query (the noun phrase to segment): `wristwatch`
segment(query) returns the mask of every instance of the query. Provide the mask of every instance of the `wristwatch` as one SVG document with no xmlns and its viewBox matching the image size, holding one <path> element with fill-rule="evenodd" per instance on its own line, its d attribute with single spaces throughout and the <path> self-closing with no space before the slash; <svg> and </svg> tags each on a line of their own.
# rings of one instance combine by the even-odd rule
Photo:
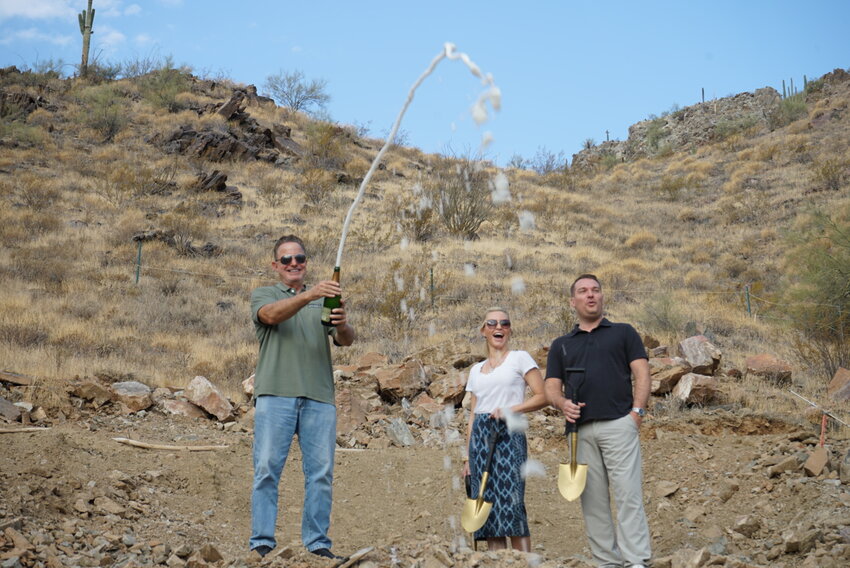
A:
<svg viewBox="0 0 850 568">
<path fill-rule="evenodd" d="M 647 411 L 643 408 L 639 408 L 635 407 L 630 410 L 635 413 L 642 418 L 645 416 L 646 412 Z"/>
</svg>

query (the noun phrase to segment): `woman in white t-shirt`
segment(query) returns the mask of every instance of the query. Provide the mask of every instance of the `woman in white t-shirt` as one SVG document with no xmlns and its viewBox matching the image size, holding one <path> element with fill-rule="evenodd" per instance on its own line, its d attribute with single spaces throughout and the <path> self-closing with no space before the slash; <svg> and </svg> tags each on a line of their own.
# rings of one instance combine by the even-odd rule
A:
<svg viewBox="0 0 850 568">
<path fill-rule="evenodd" d="M 487 359 L 474 365 L 470 371 L 466 389 L 471 393 L 470 402 L 471 415 L 467 433 L 469 461 L 464 464 L 463 474 L 471 476 L 471 494 L 477 496 L 487 456 L 488 443 L 493 435 L 497 438 L 489 479 L 485 489 L 484 500 L 494 504 L 485 524 L 474 535 L 475 540 L 487 540 L 488 550 L 505 549 L 508 537 L 514 549 L 531 552 L 531 543 L 524 501 L 525 481 L 520 471 L 527 458 L 527 446 L 524 432 L 510 430 L 504 420 L 511 413 L 525 413 L 540 409 L 546 405 L 543 379 L 537 364 L 526 351 L 511 351 L 508 345 L 511 335 L 511 324 L 508 314 L 503 308 L 495 307 L 487 309 L 481 328 L 487 347 Z M 527 386 L 532 390 L 532 397 L 525 398 Z"/>
</svg>

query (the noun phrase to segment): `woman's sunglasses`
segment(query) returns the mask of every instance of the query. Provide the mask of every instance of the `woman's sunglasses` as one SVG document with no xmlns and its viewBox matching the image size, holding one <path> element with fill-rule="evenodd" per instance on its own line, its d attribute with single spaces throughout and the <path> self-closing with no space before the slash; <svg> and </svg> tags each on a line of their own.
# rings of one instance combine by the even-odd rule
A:
<svg viewBox="0 0 850 568">
<path fill-rule="evenodd" d="M 289 265 L 294 258 L 297 264 L 301 264 L 305 263 L 307 258 L 305 254 L 297 254 L 295 255 L 285 255 L 281 256 L 278 262 L 285 266 Z"/>
<path fill-rule="evenodd" d="M 511 321 L 508 319 L 504 319 L 500 320 L 488 319 L 490 320 L 485 320 L 484 324 L 489 328 L 496 328 L 497 324 L 504 328 L 511 328 Z"/>
</svg>

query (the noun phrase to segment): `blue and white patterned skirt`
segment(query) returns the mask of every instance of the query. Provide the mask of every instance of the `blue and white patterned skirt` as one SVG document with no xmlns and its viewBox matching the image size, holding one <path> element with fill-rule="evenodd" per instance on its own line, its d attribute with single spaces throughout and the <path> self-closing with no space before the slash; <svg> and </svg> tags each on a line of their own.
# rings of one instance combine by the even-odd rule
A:
<svg viewBox="0 0 850 568">
<path fill-rule="evenodd" d="M 525 488 L 525 481 L 521 474 L 521 468 L 527 459 L 527 446 L 525 434 L 521 432 L 510 432 L 503 420 L 494 419 L 486 414 L 475 414 L 471 436 L 469 458 L 471 478 L 471 495 L 477 499 L 481 478 L 487 461 L 488 442 L 494 431 L 498 434 L 494 455 L 490 470 L 490 474 L 484 493 L 484 500 L 492 503 L 492 508 L 486 522 L 482 528 L 475 532 L 474 538 L 479 541 L 489 538 L 530 536 L 524 500 Z"/>
</svg>

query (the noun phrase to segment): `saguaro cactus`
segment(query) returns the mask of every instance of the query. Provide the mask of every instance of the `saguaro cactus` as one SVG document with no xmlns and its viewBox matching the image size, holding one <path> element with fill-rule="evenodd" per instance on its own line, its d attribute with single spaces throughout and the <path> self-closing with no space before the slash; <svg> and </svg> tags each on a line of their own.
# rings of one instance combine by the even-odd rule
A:
<svg viewBox="0 0 850 568">
<path fill-rule="evenodd" d="M 83 38 L 82 51 L 82 57 L 80 67 L 80 76 L 84 78 L 87 74 L 88 60 L 91 34 L 94 33 L 92 29 L 95 11 L 92 6 L 93 0 L 88 0 L 88 9 L 81 12 L 78 16 L 80 31 Z"/>
</svg>

